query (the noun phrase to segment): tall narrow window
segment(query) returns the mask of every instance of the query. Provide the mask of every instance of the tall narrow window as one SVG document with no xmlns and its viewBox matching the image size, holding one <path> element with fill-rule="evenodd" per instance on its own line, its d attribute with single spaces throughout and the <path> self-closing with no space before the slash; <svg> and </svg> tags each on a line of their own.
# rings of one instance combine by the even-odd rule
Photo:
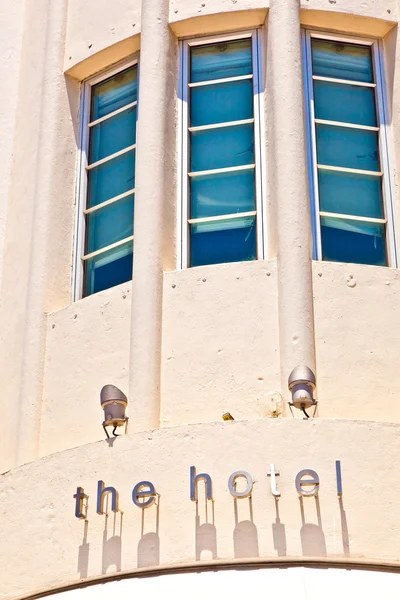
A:
<svg viewBox="0 0 400 600">
<path fill-rule="evenodd" d="M 83 296 L 92 294 L 132 279 L 134 205 L 135 185 L 135 164 L 137 101 L 137 65 L 133 63 L 130 67 L 87 82 L 85 88 L 83 114 L 83 132 L 81 181 L 82 211 L 78 236 L 80 243 L 79 253 L 81 262 L 77 269 L 77 285 L 81 286 Z"/>
<path fill-rule="evenodd" d="M 261 197 L 260 93 L 257 31 L 226 39 L 198 40 L 184 43 L 182 61 L 183 138 L 182 147 L 183 166 L 182 173 L 183 220 L 182 235 L 182 263 L 183 267 L 229 262 L 252 260 L 263 256 Z"/>
<path fill-rule="evenodd" d="M 311 155 L 311 181 L 314 203 L 314 244 L 316 258 L 332 261 L 381 265 L 395 264 L 395 254 L 390 175 L 381 61 L 378 43 L 374 41 L 338 39 L 311 33 L 306 33 L 305 46 Z"/>
</svg>

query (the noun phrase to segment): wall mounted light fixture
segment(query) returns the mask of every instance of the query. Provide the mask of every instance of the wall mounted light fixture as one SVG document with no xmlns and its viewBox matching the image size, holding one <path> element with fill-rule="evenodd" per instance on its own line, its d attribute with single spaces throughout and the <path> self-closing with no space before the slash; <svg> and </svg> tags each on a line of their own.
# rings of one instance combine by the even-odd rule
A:
<svg viewBox="0 0 400 600">
<path fill-rule="evenodd" d="M 128 417 L 126 417 L 125 412 L 128 402 L 126 395 L 118 388 L 112 384 L 108 384 L 103 387 L 100 394 L 100 399 L 101 405 L 104 411 L 104 420 L 102 425 L 108 439 L 110 436 L 106 428 L 108 426 L 113 426 L 113 435 L 118 436 L 115 432 L 117 427 L 125 425 L 125 434 L 128 430 Z"/>
<path fill-rule="evenodd" d="M 309 416 L 305 410 L 313 405 L 315 408 L 313 417 L 316 411 L 317 401 L 314 397 L 314 391 L 316 387 L 316 380 L 315 375 L 309 367 L 301 365 L 294 368 L 290 374 L 288 380 L 288 388 L 293 398 L 289 404 L 291 411 L 293 406 L 303 412 L 308 420 Z"/>
</svg>

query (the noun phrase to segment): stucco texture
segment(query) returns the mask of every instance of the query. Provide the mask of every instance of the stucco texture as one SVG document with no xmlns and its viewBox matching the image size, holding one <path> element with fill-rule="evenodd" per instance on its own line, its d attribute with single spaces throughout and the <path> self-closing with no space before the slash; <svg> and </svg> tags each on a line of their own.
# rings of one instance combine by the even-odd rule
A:
<svg viewBox="0 0 400 600">
<path fill-rule="evenodd" d="M 164 279 L 161 398 L 161 426 L 218 420 L 224 412 L 230 411 L 237 418 L 255 418 L 270 415 L 274 411 L 275 416 L 281 415 L 282 407 L 274 395 L 280 390 L 279 375 L 279 352 L 277 302 L 276 261 L 211 266 L 166 274 Z"/>
<path fill-rule="evenodd" d="M 47 317 L 46 345 L 40 443 L 40 456 L 99 439 L 103 436 L 98 427 L 99 419 L 102 414 L 99 397 L 101 387 L 110 382 L 128 393 L 129 337 L 131 298 L 131 282 L 122 285 L 87 298 Z"/>
<path fill-rule="evenodd" d="M 400 425 L 336 420 L 263 419 L 178 427 L 127 435 L 109 442 L 103 441 L 53 455 L 15 469 L 0 476 L 0 503 L 7 518 L 2 520 L 2 539 L 8 542 L 0 546 L 1 584 L 0 598 L 8 600 L 52 586 L 61 587 L 69 582 L 144 567 L 189 563 L 201 565 L 201 560 L 268 557 L 339 557 L 350 560 L 360 559 L 398 563 L 400 536 L 397 498 L 400 492 L 400 477 L 396 462 L 400 447 Z M 96 490 L 99 479 L 118 489 L 121 514 L 96 515 Z M 227 488 L 228 479 L 233 471 L 247 470 L 255 480 L 251 498 L 234 501 Z M 131 502 L 132 487 L 141 480 L 151 480 L 159 494 L 157 504 L 143 511 Z M 320 479 L 319 496 L 300 499 L 293 480 L 301 469 L 315 469 Z M 199 504 L 190 500 L 190 469 L 191 465 L 212 477 L 214 502 L 205 504 L 203 483 L 199 483 Z M 77 486 L 82 486 L 88 496 L 88 524 L 76 518 L 74 494 Z M 277 482 L 281 496 L 277 504 L 271 493 L 269 471 L 271 462 L 280 473 Z M 337 498 L 335 460 L 341 460 L 343 497 Z"/>
</svg>

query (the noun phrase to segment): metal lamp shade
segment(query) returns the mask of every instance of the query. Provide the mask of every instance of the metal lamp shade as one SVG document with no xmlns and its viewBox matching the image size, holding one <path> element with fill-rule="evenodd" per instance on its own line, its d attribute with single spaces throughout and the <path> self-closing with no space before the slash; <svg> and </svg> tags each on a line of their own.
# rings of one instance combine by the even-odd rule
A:
<svg viewBox="0 0 400 600">
<path fill-rule="evenodd" d="M 115 427 L 123 425 L 126 421 L 125 411 L 128 403 L 127 398 L 123 392 L 113 385 L 110 384 L 103 387 L 100 394 L 100 399 L 101 405 L 104 411 L 104 421 L 103 425 L 107 426 L 111 425 Z"/>
</svg>

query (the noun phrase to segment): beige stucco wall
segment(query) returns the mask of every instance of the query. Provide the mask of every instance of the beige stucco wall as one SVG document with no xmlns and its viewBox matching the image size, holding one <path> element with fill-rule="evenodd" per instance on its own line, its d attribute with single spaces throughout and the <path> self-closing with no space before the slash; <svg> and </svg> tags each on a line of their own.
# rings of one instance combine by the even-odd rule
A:
<svg viewBox="0 0 400 600">
<path fill-rule="evenodd" d="M 277 304 L 276 261 L 218 265 L 168 273 L 164 279 L 162 355 L 161 426 L 219 420 L 224 412 L 230 411 L 236 418 L 254 418 L 282 414 L 281 399 L 276 395 L 280 388 L 279 375 L 279 350 Z"/>
<path fill-rule="evenodd" d="M 399 424 L 320 419 L 309 422 L 290 419 L 261 420 L 194 425 L 129 435 L 110 442 L 103 441 L 53 455 L 12 470 L 0 478 L 0 495 L 3 514 L 8 516 L 2 520 L 2 538 L 8 542 L 0 546 L 0 564 L 15 567 L 2 569 L 0 598 L 8 600 L 52 586 L 59 587 L 82 578 L 133 570 L 138 567 L 192 563 L 201 567 L 201 561 L 270 557 L 287 561 L 291 557 L 376 561 L 400 566 L 398 555 L 400 536 L 397 499 L 400 492 L 400 477 L 397 465 L 400 448 Z M 107 516 L 95 514 L 97 483 L 100 479 L 118 489 L 120 514 Z M 198 522 L 196 516 L 196 503 L 190 500 L 189 471 L 191 465 L 212 477 L 214 502 L 205 507 L 203 485 L 199 484 Z M 238 470 L 247 470 L 255 481 L 251 498 L 234 501 L 227 488 L 229 475 Z M 299 500 L 294 483 L 297 473 L 303 469 L 315 469 L 320 479 L 319 496 Z M 157 504 L 143 511 L 134 505 L 131 498 L 133 486 L 141 480 L 151 480 L 159 495 Z M 75 504 L 73 497 L 77 486 L 82 486 L 88 496 L 88 525 L 74 516 Z M 277 482 L 281 496 L 277 505 L 271 493 L 269 471 L 272 462 L 280 472 Z M 337 496 L 335 460 L 341 460 L 343 495 L 340 501 Z"/>
<path fill-rule="evenodd" d="M 101 6 L 69 0 L 62 17 L 50 16 L 46 36 L 52 36 L 59 52 L 52 61 L 55 69 L 63 65 L 67 78 L 58 70 L 56 79 L 46 79 L 46 91 L 34 91 L 41 81 L 37 71 L 26 77 L 33 55 L 31 13 L 27 11 L 24 23 L 30 29 L 23 29 L 19 15 L 9 19 L 21 36 L 10 33 L 8 44 L 14 44 L 13 65 L 20 61 L 19 120 L 8 136 L 15 148 L 15 175 L 9 191 L 8 205 L 12 207 L 4 235 L 4 281 L 1 305 L 5 397 L 20 398 L 10 411 L 11 433 L 16 427 L 33 379 L 39 404 L 35 413 L 41 455 L 101 438 L 98 392 L 103 384 L 110 381 L 129 391 L 131 303 L 130 285 L 122 286 L 72 304 L 71 299 L 72 251 L 75 170 L 79 130 L 79 79 L 137 50 L 140 43 L 140 2 L 120 2 Z M 288 413 L 280 395 L 287 395 L 285 376 L 281 378 L 279 356 L 279 323 L 283 305 L 278 303 L 279 270 L 275 260 L 241 265 L 221 265 L 165 274 L 163 285 L 160 399 L 162 426 L 217 420 L 226 409 L 244 418 Z M 397 325 L 397 270 L 315 262 L 313 280 L 315 307 L 316 357 L 318 376 L 319 415 L 398 421 L 399 415 L 394 399 L 400 384 L 395 368 L 398 344 Z M 301 5 L 300 21 L 304 24 L 337 28 L 346 33 L 356 31 L 365 35 L 385 35 L 385 54 L 389 112 L 393 120 L 391 132 L 394 143 L 399 131 L 397 101 L 397 6 L 392 0 L 377 2 L 305 0 Z M 262 24 L 268 10 L 268 2 L 244 0 L 214 3 L 183 3 L 176 0 L 170 2 L 169 21 L 175 35 L 215 32 Z M 59 197 L 59 205 L 46 214 L 43 231 L 37 230 L 38 216 L 32 208 L 39 194 L 31 195 L 32 171 L 40 158 L 41 170 L 36 172 L 37 190 L 47 189 L 48 198 Z M 2 439 L 2 465 L 4 469 L 17 462 L 14 435 L 6 432 Z M 279 245 L 274 240 L 274 225 L 279 209 L 268 190 L 267 218 L 272 240 L 269 251 L 275 257 Z M 33 329 L 37 332 L 41 347 L 33 362 L 20 353 Z M 46 270 L 47 283 L 33 295 L 34 281 L 28 277 L 34 261 L 37 274 Z M 54 116 L 55 128 L 50 139 L 48 116 L 39 116 L 41 97 Z M 31 246 L 48 237 L 47 226 L 55 233 L 41 253 L 31 256 Z M 26 326 L 29 311 L 42 313 L 38 323 Z M 44 1 L 35 17 L 38 29 L 48 6 Z M 276 102 L 267 83 L 266 106 L 271 107 Z M 87 420 L 74 418 L 81 404 L 85 405 Z M 38 62 L 49 61 L 45 50 L 36 48 Z M 175 128 L 171 126 L 166 143 L 175 144 Z M 30 379 L 20 388 L 21 373 L 30 370 Z M 293 83 L 288 79 L 282 93 L 290 96 Z M 345 281 L 349 273 L 358 284 L 351 288 Z M 269 137 L 269 145 L 279 144 L 279 136 Z M 30 101 L 29 118 L 25 98 L 36 98 L 36 104 Z M 279 53 L 264 56 L 279 63 Z M 176 96 L 178 71 L 171 94 Z M 338 393 L 337 378 L 343 382 Z M 176 248 L 166 248 L 172 256 Z"/>
<path fill-rule="evenodd" d="M 399 306 L 400 276 L 397 269 L 315 262 L 306 286 L 301 285 L 312 261 L 307 257 L 298 269 L 283 269 L 282 248 L 288 266 L 298 250 L 286 240 L 308 245 L 308 231 L 294 229 L 307 221 L 308 194 L 299 192 L 298 205 L 292 209 L 280 180 L 293 192 L 306 173 L 301 100 L 291 107 L 299 125 L 295 136 L 282 137 L 280 102 L 301 97 L 300 60 L 284 61 L 286 49 L 299 47 L 300 25 L 384 38 L 388 109 L 395 192 L 398 186 L 400 123 L 398 4 L 395 0 L 300 0 L 286 0 L 291 22 L 282 21 L 282 48 L 272 0 L 170 1 L 168 18 L 163 11 L 162 39 L 158 39 L 142 64 L 154 85 L 158 85 L 157 64 L 167 64 L 168 72 L 155 91 L 159 99 L 164 89 L 167 110 L 146 112 L 146 128 L 156 115 L 161 136 L 141 134 L 143 155 L 168 158 L 168 181 L 159 170 L 150 185 L 145 165 L 140 176 L 142 198 L 151 191 L 158 214 L 142 212 L 142 273 L 136 296 L 130 283 L 72 302 L 76 168 L 78 155 L 80 87 L 83 79 L 140 50 L 142 31 L 140 0 L 94 1 L 17 0 L 3 15 L 1 76 L 6 92 L 0 99 L 0 122 L 3 134 L 0 152 L 0 342 L 1 414 L 6 416 L 0 439 L 0 474 L 0 488 L 2 545 L 0 598 L 16 598 L 34 591 L 155 563 L 155 541 L 157 514 L 155 506 L 143 514 L 131 503 L 131 487 L 141 479 L 151 479 L 159 492 L 160 566 L 213 558 L 222 560 L 279 556 L 391 562 L 398 568 L 399 531 L 397 501 L 400 483 L 396 466 L 400 422 L 398 357 L 400 346 Z M 185 36 L 220 33 L 264 25 L 264 59 L 267 160 L 266 222 L 269 235 L 268 260 L 175 271 L 179 239 L 175 225 L 177 200 L 177 38 Z M 287 381 L 291 353 L 316 360 L 318 418 L 309 423 L 287 410 Z M 128 394 L 131 429 L 147 431 L 105 442 L 98 394 L 105 383 L 113 383 Z M 196 508 L 189 498 L 189 466 L 211 474 L 215 490 L 215 528 L 204 528 L 204 503 L 199 504 L 200 527 L 196 522 Z M 99 478 L 119 489 L 122 515 L 106 519 L 94 513 L 96 485 Z M 304 524 L 293 480 L 297 471 L 313 467 L 321 477 L 320 502 L 304 499 Z M 234 503 L 226 488 L 229 474 L 243 467 L 256 479 L 252 501 L 239 500 L 236 529 Z M 73 491 L 81 484 L 89 494 L 89 528 L 74 517 Z M 266 474 L 271 461 L 280 469 L 279 519 Z M 141 377 L 156 388 L 153 416 L 148 414 L 148 396 L 131 392 Z M 337 500 L 334 469 L 337 458 L 342 461 L 344 492 L 342 504 Z M 157 234 L 156 223 L 164 224 L 154 255 L 146 250 L 146 233 Z M 155 327 L 145 310 L 147 289 L 158 312 Z M 147 282 L 144 264 L 156 264 L 158 275 Z M 149 0 L 156 21 L 165 1 Z M 229 410 L 237 421 L 223 424 L 221 414 Z M 315 329 L 315 349 L 310 341 L 308 325 Z M 161 197 L 167 180 L 169 189 L 164 205 Z M 146 331 L 157 333 L 147 344 Z M 271 38 L 279 45 L 271 51 Z"/>
<path fill-rule="evenodd" d="M 100 402 L 99 393 L 102 386 L 112 382 L 127 393 L 128 386 L 129 335 L 131 292 L 131 282 L 84 299 L 48 316 L 46 330 L 46 346 L 40 444 L 40 456 L 103 438 L 103 432 L 99 427 Z"/>
</svg>

